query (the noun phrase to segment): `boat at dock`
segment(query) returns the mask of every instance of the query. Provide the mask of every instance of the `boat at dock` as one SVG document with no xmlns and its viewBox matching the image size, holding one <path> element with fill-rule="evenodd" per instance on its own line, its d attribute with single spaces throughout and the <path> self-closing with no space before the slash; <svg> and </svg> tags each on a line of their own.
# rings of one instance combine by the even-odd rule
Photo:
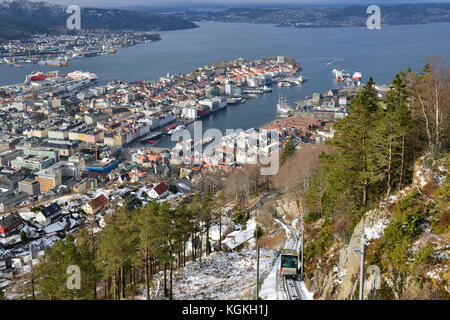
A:
<svg viewBox="0 0 450 320">
<path fill-rule="evenodd" d="M 227 101 L 227 105 L 236 105 L 240 103 L 244 103 L 242 102 L 246 101 L 241 98 L 228 98 Z"/>
<path fill-rule="evenodd" d="M 68 62 L 64 60 L 42 60 L 37 64 L 45 66 L 55 66 L 59 67 L 64 66 L 68 66 Z"/>
<path fill-rule="evenodd" d="M 267 85 L 264 85 L 262 89 L 264 93 L 272 92 L 272 87 Z"/>
<path fill-rule="evenodd" d="M 49 72 L 45 74 L 43 72 L 37 71 L 39 72 L 34 72 L 28 76 L 27 77 L 26 79 L 30 81 L 35 82 L 46 80 L 46 79 L 51 78 L 58 77 L 58 75 L 59 75 L 57 71 L 51 72 Z"/>
<path fill-rule="evenodd" d="M 168 134 L 172 134 L 182 130 L 186 128 L 185 127 L 184 125 L 178 125 L 178 126 L 172 129 L 167 132 Z"/>
<path fill-rule="evenodd" d="M 360 81 L 362 77 L 362 76 L 361 72 L 357 71 L 353 74 L 352 78 L 355 80 Z"/>
<path fill-rule="evenodd" d="M 92 81 L 94 81 L 98 80 L 98 78 L 96 74 L 88 72 L 83 72 L 78 70 L 67 74 L 67 77 L 72 78 L 78 80 L 84 79 L 88 79 Z"/>
<path fill-rule="evenodd" d="M 9 57 L 11 58 L 4 58 L 4 62 L 9 65 L 12 66 L 17 67 L 21 67 L 21 65 L 17 64 L 15 60 L 16 59 Z"/>
<path fill-rule="evenodd" d="M 144 137 L 139 139 L 139 142 L 143 143 L 147 142 L 148 144 L 150 140 L 151 141 L 160 138 L 163 134 L 162 130 L 157 132 L 151 132 Z"/>
<path fill-rule="evenodd" d="M 280 97 L 277 106 L 277 110 L 279 113 L 287 115 L 288 114 L 292 112 L 293 112 L 293 108 L 287 103 L 287 99 L 285 97 L 281 96 Z"/>
</svg>

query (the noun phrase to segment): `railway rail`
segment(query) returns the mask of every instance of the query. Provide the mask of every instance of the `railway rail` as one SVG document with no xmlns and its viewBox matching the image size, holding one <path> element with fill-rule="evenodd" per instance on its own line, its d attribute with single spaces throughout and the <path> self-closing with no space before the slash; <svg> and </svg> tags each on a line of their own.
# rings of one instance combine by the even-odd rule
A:
<svg viewBox="0 0 450 320">
<path fill-rule="evenodd" d="M 304 300 L 303 296 L 299 287 L 300 282 L 296 279 L 286 277 L 282 277 L 281 282 L 282 280 L 282 285 L 279 287 L 284 289 L 286 296 L 286 300 Z M 299 237 L 294 227 L 288 224 L 283 221 L 279 221 L 283 226 L 285 230 L 287 239 L 285 247 L 287 249 L 295 249 L 298 253 L 299 241 Z"/>
<path fill-rule="evenodd" d="M 290 300 L 303 300 L 301 292 L 299 288 L 298 287 L 298 280 L 294 279 L 286 278 L 284 279 L 285 283 L 285 290 L 287 295 L 287 299 Z"/>
</svg>

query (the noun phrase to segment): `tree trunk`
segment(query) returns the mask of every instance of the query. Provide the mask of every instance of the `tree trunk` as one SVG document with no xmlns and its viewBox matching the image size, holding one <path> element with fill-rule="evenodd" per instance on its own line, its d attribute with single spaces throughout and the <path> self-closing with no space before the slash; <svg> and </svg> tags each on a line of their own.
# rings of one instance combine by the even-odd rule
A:
<svg viewBox="0 0 450 320">
<path fill-rule="evenodd" d="M 388 198 L 390 196 L 391 188 L 391 171 L 392 153 L 392 137 L 390 137 L 389 140 L 389 146 L 388 159 L 388 163 L 387 182 L 387 194 Z"/>
<path fill-rule="evenodd" d="M 205 237 L 206 245 L 206 255 L 209 256 L 211 252 L 210 244 L 209 239 L 209 221 L 206 226 L 206 233 Z"/>
<path fill-rule="evenodd" d="M 199 259 L 201 262 L 202 254 L 202 233 L 200 230 L 199 235 L 200 242 L 199 249 Z"/>
<path fill-rule="evenodd" d="M 425 122 L 426 130 L 428 141 L 428 151 L 431 151 L 432 149 L 432 138 L 429 121 L 428 116 L 426 113 L 425 108 L 425 104 L 420 95 L 419 93 L 418 95 L 418 99 L 421 105 L 421 109 Z"/>
<path fill-rule="evenodd" d="M 185 266 L 186 260 L 186 245 L 187 239 L 185 235 L 185 238 L 183 242 L 183 266 Z"/>
<path fill-rule="evenodd" d="M 125 298 L 125 275 L 124 266 L 121 266 L 120 270 L 121 290 L 121 298 Z"/>
<path fill-rule="evenodd" d="M 164 296 L 167 297 L 167 262 L 164 262 Z"/>
<path fill-rule="evenodd" d="M 256 241 L 257 258 L 257 262 L 256 279 L 256 300 L 260 299 L 259 298 L 259 261 L 260 257 L 259 252 L 259 244 L 257 239 Z"/>
<path fill-rule="evenodd" d="M 169 299 L 172 300 L 173 300 L 173 262 L 171 259 L 170 264 L 170 294 Z"/>
<path fill-rule="evenodd" d="M 435 91 L 435 117 L 436 127 L 435 140 L 435 144 L 436 148 L 440 148 L 439 147 L 440 136 L 439 138 L 440 131 L 440 126 L 439 115 L 440 111 L 439 100 L 439 93 L 438 84 L 436 84 Z"/>
<path fill-rule="evenodd" d="M 129 270 L 129 284 L 133 284 L 133 269 L 130 265 Z"/>
<path fill-rule="evenodd" d="M 218 245 L 219 251 L 222 251 L 222 247 L 221 243 L 222 239 L 221 240 L 222 236 L 222 215 L 221 208 L 219 208 L 219 247 Z"/>
<path fill-rule="evenodd" d="M 192 261 L 195 261 L 196 257 L 196 252 L 195 239 L 196 231 L 194 228 L 194 231 L 192 235 L 192 253 L 191 251 L 192 255 Z"/>
<path fill-rule="evenodd" d="M 113 300 L 117 300 L 116 295 L 117 294 L 116 287 L 117 283 L 116 282 L 116 274 L 115 272 L 112 278 L 112 283 L 113 289 L 112 287 L 113 291 L 112 289 L 113 293 Z"/>
<path fill-rule="evenodd" d="M 367 170 L 366 158 L 365 139 L 365 132 L 362 139 L 362 167 L 364 176 L 363 185 L 363 205 L 366 206 L 367 204 L 367 191 L 368 187 Z"/>
<path fill-rule="evenodd" d="M 401 151 L 401 164 L 399 182 L 399 189 L 400 191 L 403 187 L 404 168 L 404 164 L 405 160 L 404 161 L 405 155 L 405 135 L 403 134 L 402 133 Z"/>
<path fill-rule="evenodd" d="M 149 300 L 150 300 L 149 291 L 149 272 L 148 253 L 148 249 L 146 249 L 147 251 L 145 261 L 145 274 L 146 292 L 146 299 Z"/>
</svg>

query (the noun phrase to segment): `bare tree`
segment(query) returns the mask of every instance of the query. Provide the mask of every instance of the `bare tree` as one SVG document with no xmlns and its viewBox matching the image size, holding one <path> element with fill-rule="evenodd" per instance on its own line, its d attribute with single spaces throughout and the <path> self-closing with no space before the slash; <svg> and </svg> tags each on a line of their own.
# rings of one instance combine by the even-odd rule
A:
<svg viewBox="0 0 450 320">
<path fill-rule="evenodd" d="M 250 199 L 251 196 L 257 194 L 261 179 L 259 166 L 255 165 L 247 165 L 241 168 L 234 169 L 228 177 L 224 182 L 224 188 L 225 194 L 227 198 L 236 202 L 241 202 L 241 201 Z"/>
<path fill-rule="evenodd" d="M 410 84 L 409 86 L 412 97 L 412 105 L 415 117 L 422 124 L 427 140 L 428 151 L 433 151 L 435 148 L 440 146 L 441 138 L 445 132 L 445 121 L 448 121 L 448 114 L 450 98 L 450 70 L 445 59 L 438 55 L 427 58 L 427 63 L 422 74 L 410 74 Z"/>
<path fill-rule="evenodd" d="M 327 150 L 326 146 L 322 144 L 318 144 L 316 145 L 308 145 L 296 152 L 294 156 L 287 160 L 273 180 L 276 187 L 286 194 L 287 197 L 295 201 L 299 216 L 303 211 L 302 197 L 307 190 L 310 182 L 314 176 L 319 165 L 318 157 L 323 152 Z"/>
</svg>

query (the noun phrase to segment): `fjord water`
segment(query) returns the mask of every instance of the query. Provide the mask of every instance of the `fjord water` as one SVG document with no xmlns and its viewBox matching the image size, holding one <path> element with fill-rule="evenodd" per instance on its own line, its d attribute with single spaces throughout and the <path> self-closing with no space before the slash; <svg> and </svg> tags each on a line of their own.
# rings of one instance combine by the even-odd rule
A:
<svg viewBox="0 0 450 320">
<path fill-rule="evenodd" d="M 113 79 L 120 79 L 125 81 L 146 80 L 156 80 L 167 73 L 185 73 L 207 64 L 239 57 L 253 59 L 265 56 L 287 55 L 295 58 L 303 68 L 302 74 L 309 80 L 301 86 L 279 88 L 274 86 L 272 94 L 265 94 L 244 104 L 222 110 L 203 119 L 203 131 L 209 128 L 230 129 L 257 127 L 274 119 L 276 113 L 276 104 L 280 94 L 287 96 L 288 102 L 292 103 L 316 92 L 323 92 L 338 85 L 331 76 L 331 69 L 342 68 L 350 73 L 362 71 L 364 81 L 372 75 L 376 83 L 389 83 L 397 72 L 411 68 L 416 71 L 421 71 L 427 56 L 438 53 L 448 58 L 450 54 L 450 23 L 382 27 L 379 31 L 365 28 L 320 28 L 302 29 L 277 27 L 272 25 L 233 23 L 201 22 L 197 23 L 200 27 L 195 29 L 161 32 L 161 41 L 119 49 L 116 54 L 68 61 L 70 66 L 58 69 L 63 73 L 79 70 L 94 72 L 99 76 L 99 84 L 104 84 Z M 0 85 L 24 82 L 25 76 L 33 71 L 55 71 L 54 67 L 24 64 L 20 69 L 4 65 L 0 66 Z"/>
</svg>

